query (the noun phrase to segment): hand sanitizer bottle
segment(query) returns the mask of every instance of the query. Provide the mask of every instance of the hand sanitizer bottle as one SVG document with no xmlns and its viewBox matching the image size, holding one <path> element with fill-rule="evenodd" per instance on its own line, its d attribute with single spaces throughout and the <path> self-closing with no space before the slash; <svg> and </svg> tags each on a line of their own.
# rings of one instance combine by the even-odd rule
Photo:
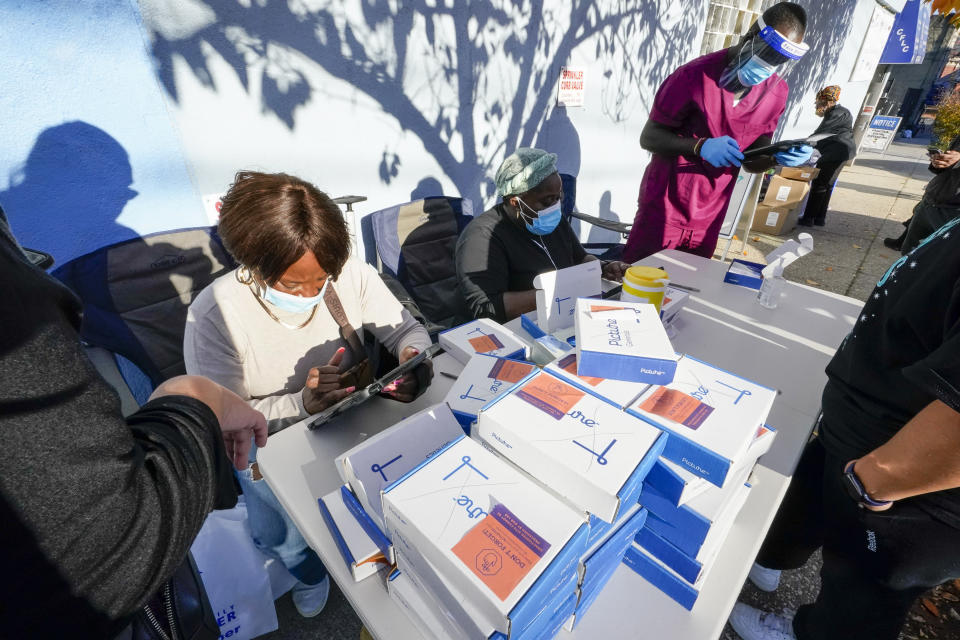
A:
<svg viewBox="0 0 960 640">
<path fill-rule="evenodd" d="M 764 278 L 760 289 L 757 298 L 761 306 L 768 309 L 773 309 L 777 308 L 783 291 L 785 287 L 785 280 L 782 274 L 782 270 L 777 270 L 773 276 Z"/>
</svg>

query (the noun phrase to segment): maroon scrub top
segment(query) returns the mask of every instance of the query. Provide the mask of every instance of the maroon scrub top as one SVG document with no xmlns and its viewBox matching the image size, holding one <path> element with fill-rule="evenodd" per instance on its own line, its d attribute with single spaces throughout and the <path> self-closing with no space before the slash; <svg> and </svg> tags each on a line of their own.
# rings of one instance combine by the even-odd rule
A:
<svg viewBox="0 0 960 640">
<path fill-rule="evenodd" d="M 632 262 L 667 248 L 675 248 L 712 258 L 739 169 L 735 167 L 716 168 L 697 156 L 668 156 L 654 153 L 642 179 L 634 224 L 624 252 L 624 259 Z M 730 135 L 744 150 L 762 136 L 772 136 L 785 109 L 788 85 L 776 74 L 754 87 L 734 107 L 734 94 L 719 87 L 719 79 L 726 66 L 727 49 L 698 58 L 680 67 L 667 78 L 658 90 L 649 118 L 676 131 L 680 137 L 712 138 Z"/>
</svg>

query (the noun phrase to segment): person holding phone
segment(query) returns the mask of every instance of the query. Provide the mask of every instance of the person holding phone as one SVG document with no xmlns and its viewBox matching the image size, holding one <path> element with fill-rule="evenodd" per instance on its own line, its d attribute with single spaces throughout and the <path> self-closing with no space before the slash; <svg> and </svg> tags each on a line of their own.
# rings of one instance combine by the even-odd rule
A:
<svg viewBox="0 0 960 640">
<path fill-rule="evenodd" d="M 224 198 L 218 228 L 225 247 L 242 266 L 216 280 L 199 294 L 189 308 L 184 341 L 184 361 L 188 373 L 204 375 L 240 395 L 266 416 L 271 433 L 323 410 L 374 380 L 374 373 L 363 346 L 364 333 L 369 332 L 402 363 L 432 344 L 427 331 L 400 305 L 373 268 L 350 255 L 350 236 L 341 212 L 328 196 L 306 181 L 289 175 L 240 171 Z M 237 474 L 246 497 L 253 538 L 269 553 L 279 559 L 301 583 L 294 587 L 294 602 L 301 615 L 318 615 L 325 603 L 329 584 L 323 564 L 310 548 L 261 478 L 255 464 Z M 411 373 L 383 388 L 383 396 L 410 402 L 430 377 Z"/>
<path fill-rule="evenodd" d="M 802 42 L 806 27 L 806 11 L 796 3 L 780 2 L 767 9 L 735 46 L 697 58 L 674 71 L 659 88 L 640 140 L 642 148 L 653 153 L 640 185 L 637 214 L 623 254 L 625 262 L 634 262 L 663 249 L 672 248 L 712 258 L 741 164 L 747 172 L 763 172 L 777 164 L 798 167 L 809 159 L 813 148 L 805 145 L 744 161 L 744 151 L 768 146 L 786 106 L 788 86 L 777 73 L 804 55 L 809 47 Z"/>
<path fill-rule="evenodd" d="M 960 157 L 960 135 L 951 141 L 947 151 L 935 146 L 927 148 L 930 161 L 929 170 L 936 175 L 926 186 L 921 201 L 914 207 L 912 218 L 904 223 L 906 228 L 899 238 L 884 238 L 885 246 L 900 251 L 905 255 L 919 245 L 925 238 L 948 222 L 960 215 Z"/>
</svg>

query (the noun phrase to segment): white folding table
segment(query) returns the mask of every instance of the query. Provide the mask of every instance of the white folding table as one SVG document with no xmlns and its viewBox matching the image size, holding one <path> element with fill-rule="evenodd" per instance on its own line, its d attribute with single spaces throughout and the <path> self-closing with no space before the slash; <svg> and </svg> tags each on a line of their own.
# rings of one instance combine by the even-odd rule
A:
<svg viewBox="0 0 960 640">
<path fill-rule="evenodd" d="M 675 251 L 664 251 L 638 263 L 666 268 L 673 282 L 696 289 L 675 321 L 678 332 L 672 343 L 677 350 L 780 391 L 768 422 L 779 431 L 772 450 L 762 458 L 756 472 L 756 483 L 729 535 L 692 611 L 687 611 L 622 564 L 574 632 L 560 631 L 559 638 L 605 638 L 711 640 L 718 637 L 781 501 L 818 412 L 826 364 L 860 314 L 861 301 L 789 282 L 779 308 L 770 311 L 757 304 L 756 291 L 722 282 L 727 264 Z M 374 577 L 354 583 L 320 514 L 317 500 L 342 484 L 332 462 L 338 454 L 421 409 L 441 401 L 452 381 L 438 372 L 457 374 L 462 366 L 445 353 L 434 360 L 435 377 L 430 389 L 413 403 L 403 404 L 382 398 L 373 399 L 317 431 L 309 431 L 303 421 L 271 437 L 268 446 L 258 452 L 259 467 L 267 481 L 373 636 L 385 640 L 421 638 L 414 626 L 390 598 L 382 581 Z M 522 336 L 528 337 L 515 320 L 509 325 Z"/>
</svg>

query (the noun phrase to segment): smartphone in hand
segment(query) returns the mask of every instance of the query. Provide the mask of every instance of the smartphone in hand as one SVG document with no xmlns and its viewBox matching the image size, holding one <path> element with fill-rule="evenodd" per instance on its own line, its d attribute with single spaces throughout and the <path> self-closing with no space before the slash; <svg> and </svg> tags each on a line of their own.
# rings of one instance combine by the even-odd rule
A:
<svg viewBox="0 0 960 640">
<path fill-rule="evenodd" d="M 929 156 L 941 155 L 945 151 L 936 147 L 928 147 L 927 150 Z"/>
</svg>

